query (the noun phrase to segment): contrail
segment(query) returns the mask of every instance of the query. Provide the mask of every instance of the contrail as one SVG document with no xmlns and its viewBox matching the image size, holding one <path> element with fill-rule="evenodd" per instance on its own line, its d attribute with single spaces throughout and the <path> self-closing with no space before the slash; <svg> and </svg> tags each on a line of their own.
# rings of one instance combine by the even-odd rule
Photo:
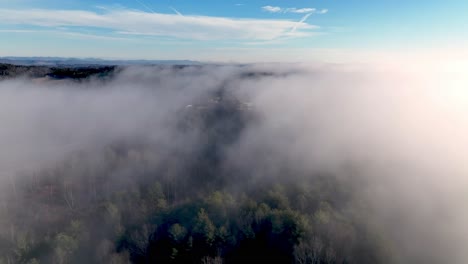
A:
<svg viewBox="0 0 468 264">
<path fill-rule="evenodd" d="M 290 33 L 294 33 L 297 29 L 299 26 L 300 25 L 306 21 L 312 14 L 313 13 L 309 13 L 305 15 L 300 21 L 296 23 L 294 27 L 291 29 Z"/>
<path fill-rule="evenodd" d="M 180 12 L 173 7 L 170 6 L 169 8 L 173 10 L 177 15 L 183 16 Z"/>
<path fill-rule="evenodd" d="M 155 13 L 155 11 L 148 6 L 146 4 L 139 0 L 134 0 L 141 5 L 152 13 Z"/>
</svg>

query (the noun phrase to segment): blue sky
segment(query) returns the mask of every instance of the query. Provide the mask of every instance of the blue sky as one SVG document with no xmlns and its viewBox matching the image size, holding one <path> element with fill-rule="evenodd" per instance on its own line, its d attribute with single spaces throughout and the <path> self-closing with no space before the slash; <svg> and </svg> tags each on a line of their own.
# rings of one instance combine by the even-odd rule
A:
<svg viewBox="0 0 468 264">
<path fill-rule="evenodd" d="M 173 0 L 0 0 L 0 56 L 48 56 L 141 59 L 189 59 L 205 61 L 267 61 L 334 60 L 338 57 L 361 57 L 369 55 L 421 52 L 427 50 L 450 51 L 464 49 L 468 39 L 468 0 L 428 0 L 424 1 L 394 0 L 318 0 L 314 1 L 258 0 L 201 0 L 197 1 Z"/>
</svg>

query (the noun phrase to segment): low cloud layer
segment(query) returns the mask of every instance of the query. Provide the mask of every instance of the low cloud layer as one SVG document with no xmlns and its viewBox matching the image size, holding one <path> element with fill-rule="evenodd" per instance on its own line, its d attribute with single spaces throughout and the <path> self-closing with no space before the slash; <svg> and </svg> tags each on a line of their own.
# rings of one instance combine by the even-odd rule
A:
<svg viewBox="0 0 468 264">
<path fill-rule="evenodd" d="M 287 175 L 281 176 L 281 167 L 291 167 L 302 177 L 310 177 L 319 172 L 326 172 L 340 179 L 352 179 L 356 183 L 352 190 L 357 204 L 361 199 L 369 207 L 360 211 L 362 220 L 380 231 L 390 243 L 389 247 L 395 263 L 465 263 L 468 258 L 465 247 L 468 242 L 468 213 L 465 202 L 468 197 L 466 158 L 468 154 L 468 133 L 466 79 L 459 75 L 406 73 L 401 71 L 381 73 L 368 68 L 352 70 L 329 66 L 271 65 L 247 66 L 200 66 L 181 68 L 161 67 L 128 68 L 121 71 L 111 80 L 90 80 L 78 83 L 62 81 L 17 79 L 0 82 L 0 146 L 0 162 L 2 187 L 10 188 L 11 180 L 25 173 L 58 163 L 73 152 L 97 148 L 117 142 L 135 140 L 146 145 L 189 150 L 199 144 L 195 131 L 191 138 L 176 131 L 177 121 L 181 114 L 214 104 L 220 89 L 227 92 L 236 99 L 244 111 L 249 111 L 254 117 L 246 123 L 239 136 L 225 151 L 225 167 L 244 170 L 259 183 L 273 177 L 291 177 Z M 244 188 L 244 182 L 239 182 L 237 188 Z"/>
</svg>

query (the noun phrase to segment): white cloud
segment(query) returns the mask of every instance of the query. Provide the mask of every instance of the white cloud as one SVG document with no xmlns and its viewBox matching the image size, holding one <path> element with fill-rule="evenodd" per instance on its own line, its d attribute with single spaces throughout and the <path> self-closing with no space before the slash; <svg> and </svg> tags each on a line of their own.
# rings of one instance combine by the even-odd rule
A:
<svg viewBox="0 0 468 264">
<path fill-rule="evenodd" d="M 326 14 L 328 11 L 328 9 L 323 9 L 319 10 L 315 8 L 308 8 L 310 7 L 304 8 L 297 8 L 293 7 L 289 8 L 284 8 L 276 6 L 272 6 L 268 5 L 262 7 L 262 10 L 265 11 L 272 13 L 289 13 L 308 14 L 306 13 L 315 14 Z"/>
<path fill-rule="evenodd" d="M 314 8 L 299 8 L 301 9 L 293 8 L 288 8 L 283 11 L 286 13 L 312 13 L 316 12 L 316 9 Z"/>
<path fill-rule="evenodd" d="M 324 14 L 328 13 L 328 9 L 323 9 L 319 11 L 318 14 Z"/>
<path fill-rule="evenodd" d="M 295 37 L 302 37 L 312 35 L 310 31 L 319 28 L 304 21 L 299 23 L 295 21 L 275 19 L 240 19 L 220 17 L 187 15 L 183 16 L 176 14 L 152 13 L 140 11 L 123 9 L 114 9 L 106 10 L 102 13 L 78 10 L 52 10 L 40 9 L 22 10 L 0 9 L 0 20 L 2 24 L 36 26 L 47 28 L 66 27 L 80 27 L 105 29 L 118 34 L 124 33 L 128 35 L 147 35 L 199 40 L 271 40 L 291 35 L 291 29 L 295 29 Z"/>
<path fill-rule="evenodd" d="M 265 11 L 271 12 L 274 13 L 281 12 L 282 10 L 282 8 L 275 6 L 271 6 L 267 5 L 269 6 L 264 6 L 261 8 Z"/>
</svg>

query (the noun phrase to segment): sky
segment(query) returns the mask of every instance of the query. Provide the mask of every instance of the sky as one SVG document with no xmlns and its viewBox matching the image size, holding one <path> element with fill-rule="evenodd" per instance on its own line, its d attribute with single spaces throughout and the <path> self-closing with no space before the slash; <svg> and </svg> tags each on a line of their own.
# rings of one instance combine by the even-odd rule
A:
<svg viewBox="0 0 468 264">
<path fill-rule="evenodd" d="M 278 0 L 202 0 L 198 1 L 176 0 L 0 0 L 0 56 L 32 56 L 91 57 L 111 59 L 183 59 L 226 62 L 325 61 L 330 62 L 392 59 L 397 56 L 427 57 L 429 53 L 431 59 L 437 57 L 467 58 L 468 30 L 468 0 L 434 0 L 418 1 L 396 0 L 298 0 L 294 1 Z"/>
</svg>

